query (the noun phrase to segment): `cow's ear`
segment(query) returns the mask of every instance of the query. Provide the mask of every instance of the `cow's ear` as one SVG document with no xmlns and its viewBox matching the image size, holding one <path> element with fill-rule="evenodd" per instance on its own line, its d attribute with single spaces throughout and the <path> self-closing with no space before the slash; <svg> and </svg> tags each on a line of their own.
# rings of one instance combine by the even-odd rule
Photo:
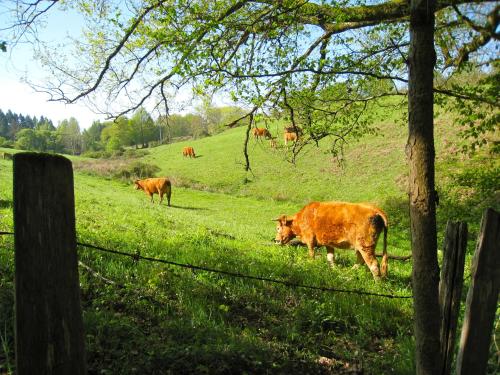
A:
<svg viewBox="0 0 500 375">
<path fill-rule="evenodd" d="M 281 215 L 279 219 L 281 225 L 290 226 L 292 224 L 294 217 L 294 216 Z"/>
<path fill-rule="evenodd" d="M 281 224 L 285 224 L 286 222 L 286 217 L 287 219 L 286 215 L 283 214 L 278 217 L 274 219 L 271 220 L 273 221 L 277 221 L 281 223 Z"/>
</svg>

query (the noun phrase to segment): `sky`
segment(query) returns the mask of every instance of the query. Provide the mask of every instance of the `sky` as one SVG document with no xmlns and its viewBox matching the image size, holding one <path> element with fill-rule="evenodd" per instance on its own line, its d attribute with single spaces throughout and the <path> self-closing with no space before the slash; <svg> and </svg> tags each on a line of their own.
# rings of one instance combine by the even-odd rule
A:
<svg viewBox="0 0 500 375">
<path fill-rule="evenodd" d="M 45 76 L 41 68 L 33 58 L 32 46 L 28 44 L 19 44 L 12 48 L 8 44 L 6 53 L 0 51 L 0 108 L 4 113 L 8 110 L 19 114 L 39 117 L 42 116 L 51 119 L 56 126 L 60 121 L 74 117 L 78 120 L 81 129 L 88 128 L 94 120 L 105 120 L 105 116 L 97 114 L 82 104 L 67 104 L 56 102 L 49 102 L 47 94 L 35 92 L 28 84 L 21 81 L 25 77 L 35 81 L 41 79 Z M 82 19 L 74 12 L 68 11 L 62 12 L 58 10 L 51 9 L 46 28 L 40 29 L 39 36 L 41 40 L 62 41 L 66 39 L 68 35 L 78 35 L 83 25 Z M 0 40 L 9 40 L 2 28 L 13 22 L 5 9 L 5 5 L 0 0 Z"/>
<path fill-rule="evenodd" d="M 33 45 L 19 43 L 13 47 L 8 45 L 6 53 L 0 51 L 0 108 L 4 113 L 10 110 L 15 113 L 39 118 L 43 116 L 52 120 L 55 126 L 63 120 L 72 117 L 77 119 L 81 129 L 89 128 L 95 120 L 106 121 L 106 116 L 96 113 L 82 103 L 66 104 L 59 102 L 50 102 L 47 94 L 34 91 L 29 84 L 22 82 L 25 78 L 33 82 L 43 82 L 43 78 L 47 75 L 34 57 Z M 41 41 L 55 43 L 63 43 L 67 41 L 69 36 L 78 39 L 84 26 L 84 20 L 77 12 L 70 10 L 62 11 L 55 6 L 47 14 L 46 27 L 38 29 L 38 36 Z M 178 93 L 174 104 L 173 113 L 185 114 L 193 111 L 198 103 L 189 101 L 190 89 Z M 6 1 L 0 0 L 0 40 L 9 40 L 7 33 L 3 28 L 12 23 L 12 17 L 6 9 L 8 2 L 12 4 L 13 0 Z M 215 96 L 212 103 L 217 106 L 235 105 L 227 97 Z"/>
</svg>

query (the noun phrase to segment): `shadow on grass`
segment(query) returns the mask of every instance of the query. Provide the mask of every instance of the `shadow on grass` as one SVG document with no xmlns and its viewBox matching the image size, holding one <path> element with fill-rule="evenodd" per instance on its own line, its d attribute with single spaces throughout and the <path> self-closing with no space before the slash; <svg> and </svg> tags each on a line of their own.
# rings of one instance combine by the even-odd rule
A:
<svg viewBox="0 0 500 375">
<path fill-rule="evenodd" d="M 169 207 L 174 208 L 182 209 L 186 210 L 201 211 L 206 211 L 210 209 L 206 208 L 200 207 L 184 206 L 176 205 L 173 204 Z"/>
<path fill-rule="evenodd" d="M 401 340 L 400 326 L 406 332 L 411 329 L 411 318 L 401 304 L 374 296 L 316 291 L 257 280 L 247 280 L 218 273 L 172 266 L 157 268 L 143 261 L 134 264 L 134 270 L 124 269 L 118 272 L 126 281 L 133 277 L 134 285 L 120 288 L 107 284 L 87 273 L 82 278 L 84 316 L 88 340 L 89 373 L 96 373 L 106 366 L 115 373 L 132 374 L 138 366 L 143 373 L 223 374 L 240 373 L 307 373 L 322 374 L 341 373 L 345 364 L 357 364 L 357 357 L 345 353 L 357 349 L 366 360 L 366 366 L 379 369 L 381 373 L 388 373 L 393 363 L 380 360 L 377 337 L 383 337 L 395 341 L 395 346 L 387 349 L 390 358 L 396 358 L 400 353 L 398 345 Z M 291 283 L 345 289 L 372 290 L 377 284 L 361 271 L 358 280 L 337 279 L 334 273 L 326 272 L 326 266 L 318 270 L 314 261 L 292 267 L 279 256 L 260 258 L 245 254 L 235 254 L 234 243 L 221 242 L 218 237 L 227 235 L 216 230 L 177 238 L 168 244 L 161 257 L 179 263 L 192 264 L 255 277 L 266 277 Z M 90 255 L 86 261 L 90 267 L 114 280 L 112 262 L 93 261 Z M 149 281 L 154 288 L 144 286 Z M 350 374 L 363 373 L 361 369 Z M 366 345 L 366 338 L 372 340 Z"/>
<path fill-rule="evenodd" d="M 4 200 L 0 199 L 0 208 L 12 208 L 13 206 L 13 201 L 11 200 Z"/>
</svg>

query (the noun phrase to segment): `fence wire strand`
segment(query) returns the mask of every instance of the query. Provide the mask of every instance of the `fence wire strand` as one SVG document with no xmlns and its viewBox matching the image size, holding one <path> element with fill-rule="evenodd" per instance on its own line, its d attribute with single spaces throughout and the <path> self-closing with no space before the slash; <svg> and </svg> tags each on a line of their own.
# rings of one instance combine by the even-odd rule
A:
<svg viewBox="0 0 500 375">
<path fill-rule="evenodd" d="M 90 244 L 80 242 L 76 242 L 78 246 L 118 255 L 129 257 L 136 261 L 142 260 L 159 263 L 195 270 L 210 272 L 237 278 L 246 279 L 269 282 L 295 288 L 299 288 L 322 291 L 323 292 L 334 292 L 341 293 L 362 295 L 396 299 L 410 299 L 414 297 L 411 295 L 403 296 L 390 294 L 376 293 L 353 289 L 347 289 L 328 287 L 322 287 L 302 284 L 281 280 L 258 276 L 247 275 L 236 272 L 227 271 L 223 270 L 177 262 L 156 258 L 144 256 L 138 252 L 134 253 L 129 253 L 121 251 L 102 247 Z M 0 235 L 14 235 L 14 233 L 0 231 Z"/>
<path fill-rule="evenodd" d="M 323 291 L 324 292 L 333 292 L 353 294 L 364 295 L 397 299 L 409 299 L 414 297 L 412 296 L 401 296 L 389 294 L 368 292 L 366 291 L 327 287 L 323 287 L 301 284 L 259 276 L 246 275 L 241 273 L 228 271 L 201 266 L 175 262 L 163 259 L 144 256 L 140 255 L 140 253 L 129 253 L 112 249 L 107 249 L 102 247 L 84 243 L 77 242 L 78 245 L 87 248 L 94 249 L 100 251 L 119 255 L 129 257 L 136 261 L 141 260 L 166 264 L 189 269 L 203 271 L 220 274 L 237 278 L 248 279 L 269 282 L 284 285 L 289 287 L 300 288 Z"/>
</svg>

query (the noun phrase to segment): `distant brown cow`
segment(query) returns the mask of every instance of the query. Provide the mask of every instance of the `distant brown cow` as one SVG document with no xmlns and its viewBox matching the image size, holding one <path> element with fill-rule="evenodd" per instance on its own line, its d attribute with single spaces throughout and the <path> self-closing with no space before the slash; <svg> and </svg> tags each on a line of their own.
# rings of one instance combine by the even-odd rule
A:
<svg viewBox="0 0 500 375">
<path fill-rule="evenodd" d="M 193 147 L 189 146 L 185 147 L 184 147 L 182 152 L 184 157 L 191 157 L 196 158 L 196 156 Z"/>
<path fill-rule="evenodd" d="M 265 128 L 260 128 L 256 127 L 252 129 L 252 134 L 253 134 L 255 139 L 257 139 L 261 137 L 265 137 L 267 139 L 271 138 L 271 133 Z"/>
<path fill-rule="evenodd" d="M 285 131 L 284 134 L 284 143 L 286 147 L 288 145 L 288 141 L 291 141 L 296 142 L 298 138 L 298 134 L 295 132 L 291 132 Z"/>
<path fill-rule="evenodd" d="M 151 202 L 154 203 L 153 194 L 158 194 L 160 197 L 160 201 L 159 203 L 160 205 L 163 199 L 163 195 L 166 194 L 167 198 L 168 206 L 170 206 L 171 190 L 171 182 L 166 178 L 146 178 L 148 179 L 137 180 L 133 183 L 136 190 L 142 189 L 151 199 Z"/>
<path fill-rule="evenodd" d="M 289 141 L 296 142 L 301 134 L 302 134 L 302 129 L 299 127 L 292 124 L 291 124 L 284 127 L 284 140 L 285 146 L 287 146 Z"/>
<path fill-rule="evenodd" d="M 387 275 L 387 235 L 388 223 L 386 215 L 383 211 L 373 205 L 338 202 L 311 202 L 293 216 L 281 215 L 277 220 L 277 230 L 276 243 L 285 244 L 295 237 L 300 237 L 300 241 L 308 246 L 310 256 L 314 258 L 314 247 L 324 245 L 327 249 L 327 261 L 333 268 L 334 262 L 334 247 L 345 249 L 350 248 L 356 250 L 359 265 L 365 262 L 376 280 Z M 378 262 L 375 256 L 375 250 L 379 236 L 382 230 L 384 231 L 384 242 L 382 262 L 380 272 Z"/>
</svg>

